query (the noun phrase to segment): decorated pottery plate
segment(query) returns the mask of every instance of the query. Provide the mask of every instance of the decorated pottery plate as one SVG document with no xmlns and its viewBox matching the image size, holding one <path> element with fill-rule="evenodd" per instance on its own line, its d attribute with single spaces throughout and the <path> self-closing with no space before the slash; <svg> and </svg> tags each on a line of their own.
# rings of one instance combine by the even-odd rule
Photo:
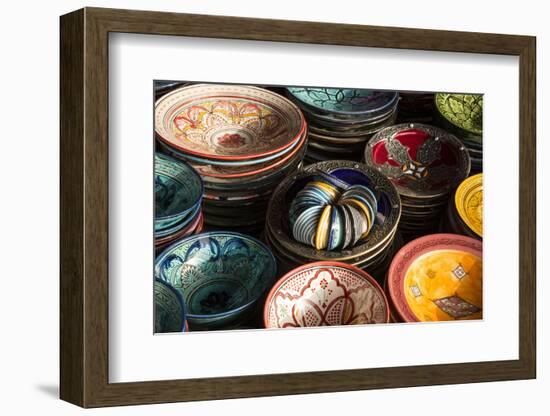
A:
<svg viewBox="0 0 550 416">
<path fill-rule="evenodd" d="M 155 261 L 155 276 L 169 283 L 181 293 L 188 309 L 188 320 L 190 324 L 207 325 L 213 322 L 219 324 L 221 320 L 242 316 L 274 283 L 276 271 L 276 262 L 270 250 L 260 241 L 243 234 L 219 231 L 195 235 L 179 241 L 168 247 Z"/>
<path fill-rule="evenodd" d="M 376 169 L 390 179 L 401 195 L 414 198 L 432 198 L 446 194 L 468 176 L 470 169 L 470 158 L 467 150 L 464 146 L 456 137 L 437 127 L 421 124 L 404 123 L 383 129 L 370 139 L 365 150 L 365 158 L 366 164 Z"/>
<path fill-rule="evenodd" d="M 331 262 L 319 262 L 304 265 L 291 271 L 281 278 L 271 290 L 266 300 L 264 311 L 264 323 L 266 328 L 286 328 L 365 324 L 385 323 L 389 322 L 389 312 L 388 303 L 383 291 L 376 281 L 365 272 L 355 267 L 343 263 Z"/>
<path fill-rule="evenodd" d="M 179 222 L 190 213 L 200 204 L 203 192 L 203 184 L 201 178 L 195 170 L 188 164 L 184 162 L 160 153 L 155 153 L 155 172 L 154 176 L 155 182 L 155 230 L 161 230 L 169 228 Z"/>
<path fill-rule="evenodd" d="M 188 155 L 215 160 L 242 160 L 258 158 L 278 153 L 291 146 L 301 137 L 304 132 L 306 125 L 303 115 L 296 105 L 286 98 L 267 90 L 249 86 L 200 84 L 178 89 L 162 97 L 155 103 L 155 130 L 161 140 L 171 147 Z"/>
<path fill-rule="evenodd" d="M 459 216 L 466 225 L 479 236 L 482 237 L 483 231 L 483 174 L 481 173 L 470 177 L 463 181 L 456 190 L 454 202 Z"/>
<path fill-rule="evenodd" d="M 314 88 L 295 87 L 287 89 L 291 95 L 301 102 L 312 107 L 323 111 L 336 113 L 351 114 L 357 113 L 364 114 L 382 112 L 396 103 L 398 98 L 398 93 L 391 91 L 380 91 L 356 89 L 320 88 Z"/>
<path fill-rule="evenodd" d="M 186 313 L 184 301 L 180 293 L 169 284 L 159 279 L 154 279 L 154 297 L 155 311 L 154 315 L 155 325 L 155 333 L 182 332 L 186 331 Z"/>
<path fill-rule="evenodd" d="M 404 246 L 395 256 L 388 271 L 388 291 L 392 304 L 400 318 L 406 322 L 482 319 L 482 243 L 478 240 L 469 237 L 453 234 L 433 234 L 416 239 Z"/>
<path fill-rule="evenodd" d="M 483 120 L 483 95 L 461 94 L 437 93 L 435 97 L 436 106 L 440 114 L 449 122 L 453 125 L 459 128 L 475 135 L 481 136 L 483 130 L 482 126 Z"/>
</svg>

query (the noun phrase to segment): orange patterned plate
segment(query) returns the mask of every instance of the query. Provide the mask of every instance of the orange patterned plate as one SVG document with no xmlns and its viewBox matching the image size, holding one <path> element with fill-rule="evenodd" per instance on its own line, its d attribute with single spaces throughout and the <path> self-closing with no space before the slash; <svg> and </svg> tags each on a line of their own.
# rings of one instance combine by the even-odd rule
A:
<svg viewBox="0 0 550 416">
<path fill-rule="evenodd" d="M 256 87 L 232 85 L 198 84 L 175 90 L 159 99 L 155 105 L 155 131 L 164 143 L 180 152 L 207 159 L 218 160 L 247 160 L 282 152 L 298 141 L 304 132 L 306 127 L 304 116 L 296 105 L 286 98 L 268 90 Z"/>
<path fill-rule="evenodd" d="M 393 259 L 388 272 L 388 292 L 393 308 L 401 320 L 407 322 L 430 321 L 440 321 L 482 319 L 482 242 L 472 238 L 453 234 L 433 234 L 416 239 L 404 246 Z"/>
</svg>

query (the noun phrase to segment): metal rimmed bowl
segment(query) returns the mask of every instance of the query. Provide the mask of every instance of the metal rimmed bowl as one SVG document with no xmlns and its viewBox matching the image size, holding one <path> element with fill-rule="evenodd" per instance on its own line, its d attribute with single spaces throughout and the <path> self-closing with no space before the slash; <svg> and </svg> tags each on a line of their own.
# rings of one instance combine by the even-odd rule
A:
<svg viewBox="0 0 550 416">
<path fill-rule="evenodd" d="M 248 318 L 248 314 L 257 302 L 273 284 L 276 274 L 276 262 L 270 250 L 262 243 L 254 238 L 243 234 L 220 231 L 200 234 L 189 237 L 177 242 L 165 249 L 155 262 L 155 276 L 169 283 L 181 293 L 188 309 L 187 319 L 192 330 L 215 329 L 231 324 L 241 323 Z"/>
<path fill-rule="evenodd" d="M 387 288 L 391 305 L 397 319 L 406 322 L 482 319 L 482 244 L 479 240 L 457 234 L 434 234 L 415 239 L 401 248 L 392 261 L 388 271 Z"/>
<path fill-rule="evenodd" d="M 291 266 L 316 261 L 337 261 L 360 265 L 370 271 L 369 265 L 375 264 L 377 259 L 382 257 L 390 247 L 395 236 L 401 213 L 401 206 L 399 196 L 391 182 L 377 171 L 357 162 L 345 161 L 328 161 L 314 164 L 306 167 L 303 172 L 287 177 L 276 189 L 269 203 L 266 222 L 265 235 L 276 256 L 283 264 Z M 367 237 L 352 248 L 338 251 L 320 250 L 297 241 L 293 237 L 289 222 L 290 205 L 298 191 L 319 172 L 326 174 L 332 174 L 336 180 L 351 184 L 366 184 L 378 194 L 378 203 L 375 223 Z"/>
<path fill-rule="evenodd" d="M 389 319 L 389 312 L 388 303 L 383 291 L 376 281 L 367 273 L 348 264 L 335 262 L 316 262 L 299 267 L 284 275 L 273 287 L 267 297 L 264 309 L 264 324 L 266 328 L 286 328 L 364 324 L 387 323 Z"/>
<path fill-rule="evenodd" d="M 185 303 L 181 294 L 168 283 L 159 279 L 154 279 L 154 300 L 155 310 L 154 308 L 155 333 L 187 332 Z"/>
</svg>

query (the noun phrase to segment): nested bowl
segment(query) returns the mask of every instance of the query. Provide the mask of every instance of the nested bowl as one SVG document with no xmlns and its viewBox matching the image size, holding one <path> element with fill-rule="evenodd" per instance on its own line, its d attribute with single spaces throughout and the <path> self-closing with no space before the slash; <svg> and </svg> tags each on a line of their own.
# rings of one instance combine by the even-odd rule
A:
<svg viewBox="0 0 550 416">
<path fill-rule="evenodd" d="M 218 231 L 194 235 L 175 243 L 162 252 L 155 262 L 155 276 L 169 283 L 181 293 L 188 309 L 187 319 L 192 330 L 223 328 L 227 325 L 240 323 L 246 320 L 251 309 L 273 284 L 276 274 L 276 262 L 270 250 L 261 242 L 247 235 L 230 232 Z"/>
<path fill-rule="evenodd" d="M 389 308 L 384 292 L 376 281 L 367 273 L 353 266 L 344 263 L 332 262 L 317 262 L 304 265 L 293 270 L 282 277 L 271 290 L 267 297 L 264 309 L 264 324 L 266 328 L 286 328 L 383 323 L 389 322 Z"/>
<path fill-rule="evenodd" d="M 155 153 L 154 177 L 155 181 L 155 233 L 161 237 L 177 232 L 193 220 L 198 214 L 204 191 L 201 177 L 189 164 L 161 153 Z"/>
</svg>

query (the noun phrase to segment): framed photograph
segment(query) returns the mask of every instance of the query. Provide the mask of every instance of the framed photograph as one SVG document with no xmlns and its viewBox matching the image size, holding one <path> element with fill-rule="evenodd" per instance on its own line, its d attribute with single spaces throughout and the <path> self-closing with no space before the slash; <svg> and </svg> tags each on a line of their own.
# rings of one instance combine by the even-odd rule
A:
<svg viewBox="0 0 550 416">
<path fill-rule="evenodd" d="M 60 398 L 83 407 L 92 407 L 525 379 L 536 377 L 535 286 L 536 240 L 535 37 L 106 9 L 84 8 L 61 17 L 61 269 Z"/>
</svg>

